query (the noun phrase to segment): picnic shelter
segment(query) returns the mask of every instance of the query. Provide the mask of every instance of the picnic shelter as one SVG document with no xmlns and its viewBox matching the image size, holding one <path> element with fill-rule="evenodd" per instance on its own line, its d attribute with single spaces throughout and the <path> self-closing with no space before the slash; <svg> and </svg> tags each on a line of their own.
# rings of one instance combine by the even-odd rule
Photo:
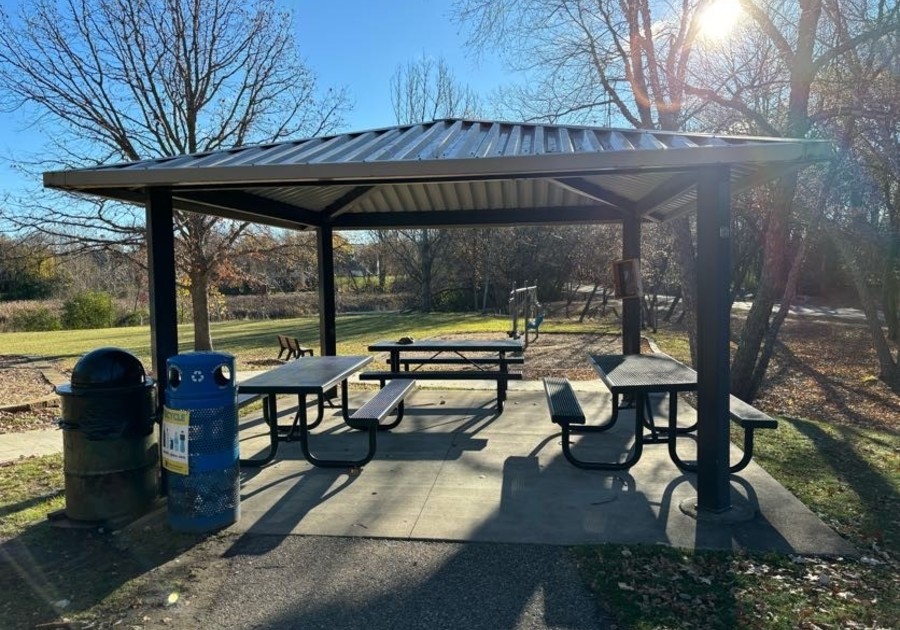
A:
<svg viewBox="0 0 900 630">
<path fill-rule="evenodd" d="M 691 213 L 696 215 L 698 372 L 697 503 L 701 513 L 726 513 L 731 506 L 729 478 L 729 339 L 730 335 L 731 195 L 831 158 L 833 148 L 825 141 L 683 133 L 547 124 L 450 119 L 271 144 L 250 146 L 44 174 L 44 186 L 146 206 L 151 295 L 152 356 L 161 391 L 165 391 L 165 360 L 178 352 L 173 215 L 174 209 L 290 229 L 315 231 L 318 250 L 321 355 L 336 355 L 334 258 L 332 237 L 335 230 L 350 230 L 603 223 L 622 224 L 622 259 L 640 259 L 642 223 L 668 221 Z M 637 300 L 624 301 L 622 354 L 640 354 L 640 315 Z"/>
</svg>

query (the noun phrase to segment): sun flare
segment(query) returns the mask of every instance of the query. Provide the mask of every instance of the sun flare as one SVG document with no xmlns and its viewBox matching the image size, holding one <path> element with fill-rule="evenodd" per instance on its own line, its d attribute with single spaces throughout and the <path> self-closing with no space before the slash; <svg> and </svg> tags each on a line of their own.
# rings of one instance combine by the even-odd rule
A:
<svg viewBox="0 0 900 630">
<path fill-rule="evenodd" d="M 726 38 L 733 30 L 743 16 L 743 11 L 738 0 L 714 0 L 698 15 L 700 36 L 707 40 L 721 40 Z"/>
</svg>

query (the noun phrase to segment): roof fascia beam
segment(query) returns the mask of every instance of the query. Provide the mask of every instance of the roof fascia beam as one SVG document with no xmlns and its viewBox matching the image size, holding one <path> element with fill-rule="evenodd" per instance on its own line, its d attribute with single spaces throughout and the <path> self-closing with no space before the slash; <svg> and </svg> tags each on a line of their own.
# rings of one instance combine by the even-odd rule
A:
<svg viewBox="0 0 900 630">
<path fill-rule="evenodd" d="M 293 229 L 322 226 L 322 217 L 320 213 L 304 208 L 269 199 L 241 191 L 195 191 L 187 192 L 175 189 L 172 195 L 177 199 L 183 199 L 187 201 L 207 206 L 211 206 L 229 211 L 235 211 L 248 217 L 250 221 L 265 223 L 266 218 L 294 225 Z"/>
<path fill-rule="evenodd" d="M 176 210 L 219 217 L 239 221 L 263 224 L 285 229 L 298 230 L 305 230 L 310 226 L 293 220 L 288 220 L 214 206 L 199 202 L 178 197 L 173 190 L 173 204 Z M 114 200 L 143 206 L 146 202 L 146 193 L 141 190 L 115 189 L 108 190 L 102 189 L 96 189 L 88 193 L 76 193 L 74 194 L 99 195 Z"/>
<path fill-rule="evenodd" d="M 333 223 L 335 229 L 379 229 L 449 227 L 510 226 L 545 224 L 563 224 L 620 222 L 623 216 L 619 210 L 608 206 L 575 206 L 571 207 L 527 209 L 502 209 L 390 212 L 344 214 Z"/>
<path fill-rule="evenodd" d="M 114 188 L 116 189 L 93 189 L 90 191 L 67 191 L 73 194 L 88 196 L 100 196 L 111 200 L 134 204 L 143 206 L 146 205 L 147 195 L 144 190 Z M 180 201 L 174 204 L 177 210 L 200 213 L 207 213 L 207 208 L 198 204 L 184 201 Z"/>
<path fill-rule="evenodd" d="M 550 180 L 552 183 L 565 189 L 599 202 L 609 205 L 621 211 L 622 214 L 629 214 L 634 212 L 635 202 L 620 195 L 619 195 L 583 178 L 558 178 Z"/>
<path fill-rule="evenodd" d="M 320 187 L 329 185 L 350 186 L 354 187 L 367 186 L 472 182 L 478 181 L 531 180 L 536 179 L 565 180 L 607 175 L 633 175 L 650 172 L 657 173 L 683 173 L 686 167 L 682 165 L 676 166 L 644 167 L 630 167 L 624 166 L 614 169 L 587 169 L 576 172 L 566 172 L 552 171 L 528 173 L 488 174 L 451 173 L 421 176 L 361 177 L 339 178 L 333 175 L 325 179 L 305 179 L 300 181 L 285 179 L 271 180 L 263 182 L 234 180 L 230 181 L 193 183 L 179 183 L 173 190 L 183 191 L 232 190 L 303 187 Z M 139 184 L 128 184 L 134 186 Z"/>
</svg>

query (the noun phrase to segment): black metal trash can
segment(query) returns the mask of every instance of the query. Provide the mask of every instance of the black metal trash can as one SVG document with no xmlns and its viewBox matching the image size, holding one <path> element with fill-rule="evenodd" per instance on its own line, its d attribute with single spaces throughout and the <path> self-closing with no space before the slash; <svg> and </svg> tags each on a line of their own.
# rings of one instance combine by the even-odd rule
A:
<svg viewBox="0 0 900 630">
<path fill-rule="evenodd" d="M 154 423 L 157 415 L 157 394 L 154 380 L 146 375 L 142 364 L 135 356 L 121 349 L 108 347 L 94 350 L 84 355 L 74 366 L 71 384 L 57 386 L 56 391 L 61 397 L 62 411 L 60 424 L 63 430 L 66 517 L 74 521 L 106 522 L 137 517 L 151 508 L 159 493 L 159 454 Z"/>
</svg>

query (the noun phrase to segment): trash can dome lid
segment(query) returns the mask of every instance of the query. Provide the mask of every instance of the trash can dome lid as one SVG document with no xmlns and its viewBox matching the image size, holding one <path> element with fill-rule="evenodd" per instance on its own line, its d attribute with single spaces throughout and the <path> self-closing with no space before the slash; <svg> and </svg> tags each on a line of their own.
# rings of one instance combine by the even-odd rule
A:
<svg viewBox="0 0 900 630">
<path fill-rule="evenodd" d="M 145 381 L 145 370 L 139 359 L 132 354 L 122 349 L 111 347 L 106 347 L 93 350 L 81 357 L 72 370 L 71 386 L 76 388 L 109 387 L 126 387 L 143 385 Z"/>
</svg>

